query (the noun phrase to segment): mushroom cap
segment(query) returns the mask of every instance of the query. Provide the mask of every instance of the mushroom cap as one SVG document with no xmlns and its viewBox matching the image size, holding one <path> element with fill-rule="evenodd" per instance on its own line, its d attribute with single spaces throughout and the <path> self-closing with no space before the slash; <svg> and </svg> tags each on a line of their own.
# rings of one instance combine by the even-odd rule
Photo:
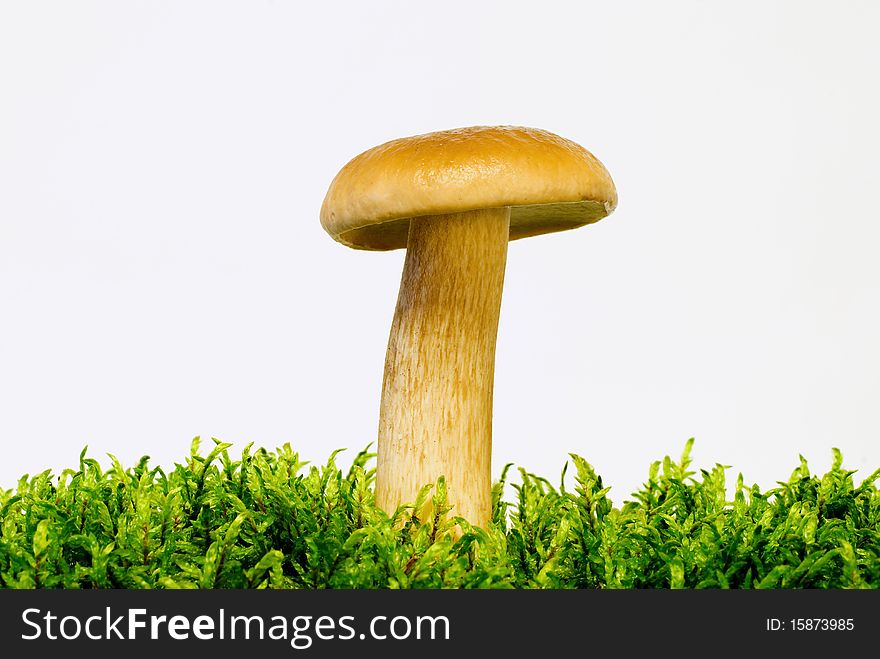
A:
<svg viewBox="0 0 880 659">
<path fill-rule="evenodd" d="M 336 240 L 353 248 L 369 250 L 392 250 L 406 247 L 410 221 L 426 216 L 510 206 L 510 240 L 575 228 L 600 220 L 614 210 L 618 198 L 613 181 L 601 162 L 580 145 L 544 130 L 511 126 L 478 126 L 431 133 L 394 140 L 363 152 L 343 167 L 331 183 L 320 212 L 321 225 Z"/>
</svg>

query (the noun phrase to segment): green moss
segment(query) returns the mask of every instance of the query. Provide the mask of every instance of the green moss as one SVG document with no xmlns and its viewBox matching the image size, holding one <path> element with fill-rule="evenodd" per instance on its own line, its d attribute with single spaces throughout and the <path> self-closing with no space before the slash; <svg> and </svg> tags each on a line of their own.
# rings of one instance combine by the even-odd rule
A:
<svg viewBox="0 0 880 659">
<path fill-rule="evenodd" d="M 573 454 L 574 491 L 558 486 L 520 469 L 521 483 L 505 487 L 508 467 L 494 488 L 493 524 L 485 531 L 446 516 L 444 481 L 423 489 L 414 509 L 432 495 L 438 515 L 423 523 L 412 517 L 413 507 L 402 507 L 390 518 L 374 506 L 372 454 L 361 451 L 346 474 L 335 466 L 336 451 L 322 468 L 305 464 L 288 444 L 272 452 L 247 446 L 237 461 L 229 456 L 230 445 L 218 442 L 203 456 L 195 439 L 188 459 L 168 472 L 149 465 L 146 456 L 126 470 L 113 455 L 107 470 L 83 451 L 78 468 L 21 478 L 15 491 L 0 491 L 0 586 L 10 588 L 842 588 L 880 587 L 880 494 L 874 484 L 880 477 L 880 468 L 857 487 L 835 448 L 832 469 L 821 478 L 810 473 L 804 458 L 788 480 L 765 492 L 738 479 L 733 500 L 728 501 L 724 466 L 690 472 L 691 439 L 678 463 L 666 458 L 651 465 L 647 483 L 619 508 L 613 507 L 601 478 L 584 459 Z M 457 540 L 448 532 L 458 521 L 464 533 Z M 503 495 L 513 489 L 511 502 Z"/>
</svg>

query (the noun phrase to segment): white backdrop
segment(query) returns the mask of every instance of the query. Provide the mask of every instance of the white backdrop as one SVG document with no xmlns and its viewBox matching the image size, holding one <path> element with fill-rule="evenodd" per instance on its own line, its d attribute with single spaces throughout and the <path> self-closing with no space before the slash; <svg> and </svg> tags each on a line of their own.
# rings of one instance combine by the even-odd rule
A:
<svg viewBox="0 0 880 659">
<path fill-rule="evenodd" d="M 588 228 L 511 243 L 498 342 L 493 472 L 509 461 L 555 479 L 570 451 L 594 463 L 619 503 L 645 479 L 650 461 L 679 451 L 695 435 L 695 465 L 727 464 L 764 487 L 788 475 L 802 453 L 817 471 L 828 467 L 834 445 L 863 477 L 880 464 L 880 355 L 878 177 L 880 95 L 876 81 L 880 4 L 867 2 L 458 2 L 249 2 L 0 2 L 0 484 L 11 488 L 21 474 L 72 466 L 85 443 L 96 458 L 110 451 L 129 464 L 145 453 L 164 466 L 183 458 L 193 435 L 273 447 L 289 440 L 306 459 L 323 461 L 335 447 L 361 448 L 374 438 L 385 347 L 404 253 L 359 253 L 333 242 L 319 227 L 318 211 L 329 181 L 348 159 L 370 146 L 401 136 L 475 124 L 518 124 L 548 129 L 585 145 L 605 163 L 617 183 L 621 203 L 612 217 Z"/>
</svg>

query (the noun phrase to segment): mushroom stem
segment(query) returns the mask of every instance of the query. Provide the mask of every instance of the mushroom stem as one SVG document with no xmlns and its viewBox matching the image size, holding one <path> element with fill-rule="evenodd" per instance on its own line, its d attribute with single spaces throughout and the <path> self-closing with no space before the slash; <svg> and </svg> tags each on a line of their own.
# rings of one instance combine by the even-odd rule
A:
<svg viewBox="0 0 880 659">
<path fill-rule="evenodd" d="M 498 208 L 416 218 L 410 224 L 406 258 L 386 356 L 379 422 L 376 503 L 390 514 L 402 503 L 412 502 L 420 488 L 444 475 L 452 514 L 462 516 L 471 523 L 486 528 L 491 516 L 491 433 L 495 350 L 509 234 L 510 208 Z M 424 520 L 429 510 L 415 511 Z"/>
</svg>

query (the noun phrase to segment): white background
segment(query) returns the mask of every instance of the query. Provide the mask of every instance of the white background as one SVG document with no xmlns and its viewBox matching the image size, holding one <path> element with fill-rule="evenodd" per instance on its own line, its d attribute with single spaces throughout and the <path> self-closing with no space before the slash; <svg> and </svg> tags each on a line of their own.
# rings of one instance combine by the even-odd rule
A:
<svg viewBox="0 0 880 659">
<path fill-rule="evenodd" d="M 21 474 L 73 466 L 84 444 L 98 458 L 111 451 L 129 464 L 145 453 L 166 467 L 185 457 L 192 435 L 273 447 L 289 441 L 307 459 L 322 462 L 335 447 L 361 448 L 374 439 L 384 353 L 404 252 L 364 253 L 337 245 L 319 226 L 318 211 L 329 182 L 346 160 L 374 145 L 401 136 L 475 124 L 517 124 L 545 128 L 583 144 L 605 163 L 617 183 L 621 204 L 610 218 L 588 228 L 511 243 L 497 352 L 493 473 L 509 460 L 556 480 L 569 452 L 580 453 L 600 471 L 618 503 L 644 481 L 650 461 L 679 451 L 695 435 L 695 466 L 730 465 L 765 488 L 788 476 L 802 453 L 816 470 L 827 469 L 834 445 L 863 477 L 880 464 L 880 354 L 878 185 L 880 4 L 868 2 L 348 2 L 1 2 L 0 17 L 0 483 L 11 488 Z"/>
</svg>

